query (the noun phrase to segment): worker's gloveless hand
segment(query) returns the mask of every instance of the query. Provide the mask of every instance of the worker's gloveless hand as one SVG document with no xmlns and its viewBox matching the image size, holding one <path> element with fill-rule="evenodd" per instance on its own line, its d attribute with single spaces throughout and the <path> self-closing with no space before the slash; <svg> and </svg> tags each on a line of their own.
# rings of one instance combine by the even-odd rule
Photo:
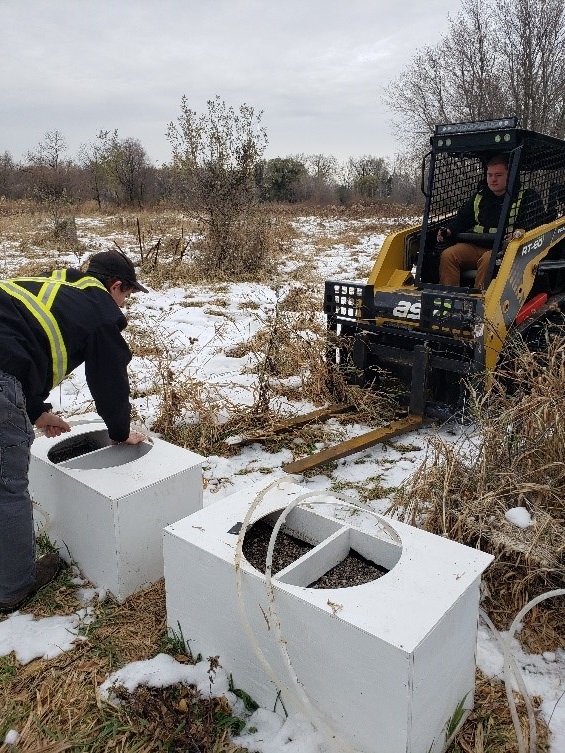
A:
<svg viewBox="0 0 565 753">
<path fill-rule="evenodd" d="M 110 440 L 112 444 L 124 444 L 135 445 L 140 443 L 144 441 L 147 437 L 143 434 L 138 432 L 132 431 L 127 439 L 122 442 L 117 442 L 113 440 Z"/>
<path fill-rule="evenodd" d="M 35 422 L 35 426 L 39 429 L 43 431 L 46 436 L 50 438 L 57 437 L 63 433 L 71 431 L 71 426 L 59 416 L 50 412 L 44 412 L 39 416 Z"/>
</svg>

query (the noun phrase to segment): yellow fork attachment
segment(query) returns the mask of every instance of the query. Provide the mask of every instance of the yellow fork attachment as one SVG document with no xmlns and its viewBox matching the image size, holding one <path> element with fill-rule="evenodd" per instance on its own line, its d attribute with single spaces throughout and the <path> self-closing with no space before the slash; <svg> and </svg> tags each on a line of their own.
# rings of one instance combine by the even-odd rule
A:
<svg viewBox="0 0 565 753">
<path fill-rule="evenodd" d="M 343 442 L 319 452 L 283 465 L 283 470 L 291 474 L 299 474 L 306 470 L 314 468 L 327 462 L 339 459 L 361 451 L 379 443 L 385 442 L 401 434 L 409 432 L 422 424 L 423 419 L 421 415 L 410 414 L 404 418 L 359 436 Z"/>
</svg>

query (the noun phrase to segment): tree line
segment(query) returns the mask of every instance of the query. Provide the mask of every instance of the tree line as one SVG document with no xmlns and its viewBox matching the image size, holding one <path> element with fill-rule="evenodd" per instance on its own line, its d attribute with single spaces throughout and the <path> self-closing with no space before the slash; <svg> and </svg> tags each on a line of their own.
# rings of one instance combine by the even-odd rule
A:
<svg viewBox="0 0 565 753">
<path fill-rule="evenodd" d="M 94 200 L 99 206 L 150 207 L 158 204 L 191 205 L 191 194 L 186 187 L 186 169 L 189 161 L 185 160 L 183 173 L 174 141 L 174 128 L 169 126 L 169 137 L 172 141 L 173 157 L 170 163 L 159 166 L 153 164 L 141 142 L 133 137 L 121 138 L 117 130 L 99 131 L 93 140 L 80 148 L 77 159 L 68 158 L 66 135 L 57 130 L 47 131 L 41 141 L 22 161 L 16 162 L 8 151 L 0 156 L 0 197 L 75 204 Z M 263 154 L 265 143 L 255 144 L 255 133 L 247 143 L 254 146 L 247 156 L 252 157 L 253 191 L 260 202 L 344 204 L 382 200 L 406 204 L 418 201 L 418 180 L 408 162 L 398 157 L 392 160 L 370 155 L 350 158 L 342 164 L 334 156 L 321 154 L 301 154 L 265 159 Z M 194 156 L 201 180 L 211 182 L 214 172 L 238 174 L 230 165 L 231 156 L 225 149 L 213 159 L 206 159 L 204 152 Z M 227 115 L 229 108 L 217 97 L 208 104 L 216 107 L 203 116 L 211 130 L 235 127 Z"/>
</svg>

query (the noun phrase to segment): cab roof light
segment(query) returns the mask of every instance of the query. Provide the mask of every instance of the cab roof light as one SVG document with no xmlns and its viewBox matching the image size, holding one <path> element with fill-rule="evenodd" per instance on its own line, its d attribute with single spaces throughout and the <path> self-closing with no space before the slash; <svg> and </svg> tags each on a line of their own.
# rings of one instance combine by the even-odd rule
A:
<svg viewBox="0 0 565 753">
<path fill-rule="evenodd" d="M 435 135 L 451 134 L 458 133 L 465 133 L 512 128 L 516 128 L 518 123 L 517 117 L 506 118 L 472 122 L 455 123 L 435 125 Z"/>
</svg>

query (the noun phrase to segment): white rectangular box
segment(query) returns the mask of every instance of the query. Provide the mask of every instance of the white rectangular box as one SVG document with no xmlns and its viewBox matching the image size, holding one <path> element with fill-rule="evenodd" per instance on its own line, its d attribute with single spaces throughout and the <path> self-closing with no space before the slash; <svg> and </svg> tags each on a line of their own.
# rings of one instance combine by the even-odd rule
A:
<svg viewBox="0 0 565 753">
<path fill-rule="evenodd" d="M 238 531 L 265 484 L 230 496 L 165 528 L 164 552 L 168 626 L 178 634 L 180 628 L 192 651 L 208 656 L 217 656 L 236 684 L 267 709 L 275 708 L 279 691 L 284 705 L 315 714 L 322 725 L 355 749 L 369 753 L 439 753 L 447 748 L 449 733 L 463 722 L 473 705 L 480 576 L 493 557 L 391 519 L 385 519 L 384 529 L 377 517 L 339 505 L 326 505 L 332 494 L 321 493 L 290 513 L 286 523 L 316 547 L 273 576 L 272 599 L 267 592 L 265 575 L 243 558 L 236 561 Z M 361 585 L 338 588 L 308 587 L 352 550 L 388 570 L 387 574 Z M 269 515 L 273 521 L 288 504 L 305 493 L 303 487 L 284 481 L 269 490 L 250 518 L 250 524 Z"/>
<path fill-rule="evenodd" d="M 47 513 L 49 524 L 48 537 L 60 550 L 61 556 L 76 563 L 85 577 L 97 587 L 109 590 L 119 602 L 135 591 L 154 583 L 163 576 L 163 527 L 202 507 L 202 457 L 157 438 L 135 445 L 110 445 L 105 425 L 101 422 L 76 426 L 61 440 L 38 437 L 32 445 L 29 478 L 30 496 L 39 505 L 38 512 Z"/>
</svg>

